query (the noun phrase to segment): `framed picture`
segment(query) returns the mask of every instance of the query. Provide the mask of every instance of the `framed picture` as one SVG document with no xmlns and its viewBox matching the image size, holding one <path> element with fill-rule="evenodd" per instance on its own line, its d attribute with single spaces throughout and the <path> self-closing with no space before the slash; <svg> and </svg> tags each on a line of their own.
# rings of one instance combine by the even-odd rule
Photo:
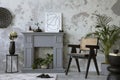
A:
<svg viewBox="0 0 120 80">
<path fill-rule="evenodd" d="M 62 22 L 61 19 L 62 21 L 62 17 L 61 13 L 51 12 L 46 12 L 45 15 L 45 32 L 59 32 L 59 30 L 62 30 Z"/>
</svg>

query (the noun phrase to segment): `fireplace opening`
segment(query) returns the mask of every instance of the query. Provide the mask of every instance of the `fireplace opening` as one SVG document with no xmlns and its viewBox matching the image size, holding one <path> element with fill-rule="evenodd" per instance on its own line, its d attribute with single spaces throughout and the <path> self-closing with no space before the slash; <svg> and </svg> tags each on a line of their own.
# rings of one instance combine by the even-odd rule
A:
<svg viewBox="0 0 120 80">
<path fill-rule="evenodd" d="M 34 58 L 32 66 L 33 69 L 53 69 L 53 47 L 35 47 L 34 50 Z"/>
</svg>

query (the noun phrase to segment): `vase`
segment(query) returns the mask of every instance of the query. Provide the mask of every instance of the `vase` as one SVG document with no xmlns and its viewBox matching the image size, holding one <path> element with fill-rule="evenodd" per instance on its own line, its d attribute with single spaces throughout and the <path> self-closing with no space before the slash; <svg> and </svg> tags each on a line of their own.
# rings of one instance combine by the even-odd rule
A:
<svg viewBox="0 0 120 80">
<path fill-rule="evenodd" d="M 10 55 L 14 55 L 15 53 L 15 41 L 11 41 L 10 43 L 9 50 Z"/>
<path fill-rule="evenodd" d="M 120 76 L 120 56 L 113 55 L 109 55 L 109 58 L 110 66 L 107 68 L 110 73 L 109 74 L 107 77 L 107 80 L 119 80 L 120 78 L 119 74 Z M 114 54 L 116 54 L 115 52 Z"/>
<path fill-rule="evenodd" d="M 120 56 L 115 56 L 109 55 L 109 61 L 111 66 L 115 66 L 120 67 Z"/>
</svg>

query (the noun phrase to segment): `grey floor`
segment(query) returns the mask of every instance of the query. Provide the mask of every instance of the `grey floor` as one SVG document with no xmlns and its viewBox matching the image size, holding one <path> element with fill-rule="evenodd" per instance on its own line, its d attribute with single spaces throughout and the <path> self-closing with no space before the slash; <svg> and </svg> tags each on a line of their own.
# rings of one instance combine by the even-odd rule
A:
<svg viewBox="0 0 120 80">
<path fill-rule="evenodd" d="M 85 79 L 85 72 L 79 72 L 81 73 L 77 72 L 69 72 L 68 75 L 66 75 L 62 73 L 58 73 L 58 79 L 56 80 L 106 80 L 107 76 L 103 75 L 99 74 L 101 75 L 97 75 L 96 72 L 89 72 L 87 79 Z"/>
<path fill-rule="evenodd" d="M 81 73 L 74 71 L 76 72 L 71 71 L 73 72 L 69 72 L 68 75 L 65 75 L 65 73 L 54 73 L 52 74 L 57 74 L 57 79 L 55 80 L 106 80 L 107 76 L 101 75 L 102 74 L 98 75 L 97 76 L 96 72 L 89 72 L 88 77 L 89 78 L 85 79 L 85 72 L 79 72 Z M 40 80 L 38 79 L 31 79 L 30 76 L 27 76 L 32 74 L 33 77 L 36 77 L 35 75 L 36 75 L 36 73 L 28 73 L 29 74 L 25 73 L 19 73 L 21 72 L 17 73 L 0 73 L 0 80 Z M 25 78 L 21 78 L 21 74 L 22 76 Z M 38 74 L 42 74 L 41 73 L 37 73 L 38 76 Z M 7 78 L 5 77 L 9 77 L 9 79 Z M 17 78 L 15 78 L 16 75 Z M 47 80 L 46 78 L 45 80 Z"/>
</svg>

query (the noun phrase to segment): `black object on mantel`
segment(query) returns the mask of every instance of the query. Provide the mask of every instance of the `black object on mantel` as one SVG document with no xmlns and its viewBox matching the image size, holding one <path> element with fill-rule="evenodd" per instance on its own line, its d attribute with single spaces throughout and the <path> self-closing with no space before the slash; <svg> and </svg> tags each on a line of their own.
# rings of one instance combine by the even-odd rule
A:
<svg viewBox="0 0 120 80">
<path fill-rule="evenodd" d="M 59 32 L 65 32 L 63 30 L 59 30 Z"/>
<path fill-rule="evenodd" d="M 42 31 L 38 26 L 38 29 L 36 29 L 36 32 L 42 32 Z"/>
<path fill-rule="evenodd" d="M 29 31 L 32 31 L 32 29 L 30 25 L 29 27 Z"/>
<path fill-rule="evenodd" d="M 42 32 L 42 30 L 38 27 L 38 28 L 32 31 L 36 32 Z"/>
</svg>

